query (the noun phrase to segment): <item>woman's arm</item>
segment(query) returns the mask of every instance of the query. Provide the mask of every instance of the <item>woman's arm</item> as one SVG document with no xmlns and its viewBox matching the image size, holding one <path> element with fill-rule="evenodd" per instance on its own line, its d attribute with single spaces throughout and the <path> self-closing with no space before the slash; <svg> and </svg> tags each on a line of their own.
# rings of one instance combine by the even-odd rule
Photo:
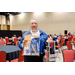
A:
<svg viewBox="0 0 75 75">
<path fill-rule="evenodd" d="M 23 43 L 22 43 L 24 39 L 23 36 L 22 37 L 21 41 L 20 41 L 18 46 L 19 46 L 20 49 L 23 49 Z"/>
</svg>

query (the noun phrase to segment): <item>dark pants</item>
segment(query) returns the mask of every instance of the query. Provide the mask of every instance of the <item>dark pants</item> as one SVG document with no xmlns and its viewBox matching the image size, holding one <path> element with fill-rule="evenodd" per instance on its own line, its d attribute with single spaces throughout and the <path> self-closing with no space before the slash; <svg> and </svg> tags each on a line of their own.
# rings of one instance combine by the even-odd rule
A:
<svg viewBox="0 0 75 75">
<path fill-rule="evenodd" d="M 58 45 L 57 41 L 55 41 L 55 45 Z"/>
<path fill-rule="evenodd" d="M 43 58 L 44 54 L 40 54 L 40 56 L 24 56 L 24 62 L 43 62 Z"/>
</svg>

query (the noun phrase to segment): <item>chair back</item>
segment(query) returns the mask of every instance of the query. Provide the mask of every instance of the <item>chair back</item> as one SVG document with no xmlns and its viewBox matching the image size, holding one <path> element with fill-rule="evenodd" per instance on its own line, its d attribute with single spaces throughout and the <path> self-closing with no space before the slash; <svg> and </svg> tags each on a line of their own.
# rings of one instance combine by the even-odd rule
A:
<svg viewBox="0 0 75 75">
<path fill-rule="evenodd" d="M 61 39 L 60 47 L 64 45 L 65 41 L 65 39 L 63 39 L 62 41 Z"/>
<path fill-rule="evenodd" d="M 6 52 L 2 51 L 0 51 L 0 62 L 6 62 Z"/>
<path fill-rule="evenodd" d="M 19 53 L 19 61 L 18 59 L 19 62 L 24 61 L 24 55 L 21 54 L 23 54 L 23 50 L 20 50 Z"/>
<path fill-rule="evenodd" d="M 14 38 L 14 43 L 16 43 L 18 39 L 16 38 Z"/>
<path fill-rule="evenodd" d="M 74 36 L 72 34 L 71 39 L 72 40 Z"/>
<path fill-rule="evenodd" d="M 72 40 L 75 41 L 75 38 Z"/>
<path fill-rule="evenodd" d="M 68 42 L 66 44 L 68 49 L 72 49 L 72 44 Z"/>
<path fill-rule="evenodd" d="M 1 41 L 3 41 L 3 38 L 1 36 Z"/>
<path fill-rule="evenodd" d="M 61 40 L 65 39 L 63 38 L 65 37 L 61 37 Z"/>
<path fill-rule="evenodd" d="M 5 42 L 4 41 L 0 41 L 0 46 L 5 45 Z"/>
<path fill-rule="evenodd" d="M 46 60 L 47 63 L 48 61 L 48 51 L 45 50 Z"/>
<path fill-rule="evenodd" d="M 4 37 L 7 38 L 9 37 Z"/>
<path fill-rule="evenodd" d="M 71 41 L 71 37 L 70 38 L 69 36 L 68 41 Z"/>
<path fill-rule="evenodd" d="M 9 42 L 9 38 L 5 38 L 7 44 Z"/>
<path fill-rule="evenodd" d="M 74 56 L 75 52 L 74 50 L 64 50 L 62 51 L 63 55 L 64 62 L 73 62 L 74 60 L 74 58 L 75 54 Z"/>
<path fill-rule="evenodd" d="M 20 39 L 23 37 L 18 37 Z"/>
<path fill-rule="evenodd" d="M 60 38 L 56 39 L 58 40 L 58 45 L 60 42 Z"/>
</svg>

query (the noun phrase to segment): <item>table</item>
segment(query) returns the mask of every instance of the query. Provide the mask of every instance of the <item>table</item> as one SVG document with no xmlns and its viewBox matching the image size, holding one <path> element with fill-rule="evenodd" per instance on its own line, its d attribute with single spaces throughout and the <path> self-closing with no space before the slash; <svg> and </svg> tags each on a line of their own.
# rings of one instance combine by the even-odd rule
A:
<svg viewBox="0 0 75 75">
<path fill-rule="evenodd" d="M 0 51 L 5 51 L 6 53 L 6 60 L 9 60 L 10 61 L 14 59 L 19 58 L 19 51 L 21 50 L 18 46 L 10 45 L 3 45 L 5 46 L 0 46 Z"/>
</svg>

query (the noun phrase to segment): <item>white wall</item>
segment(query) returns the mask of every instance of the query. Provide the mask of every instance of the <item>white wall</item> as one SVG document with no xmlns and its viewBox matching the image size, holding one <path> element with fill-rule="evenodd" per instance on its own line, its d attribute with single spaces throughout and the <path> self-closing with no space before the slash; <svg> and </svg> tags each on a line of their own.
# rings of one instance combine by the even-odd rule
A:
<svg viewBox="0 0 75 75">
<path fill-rule="evenodd" d="M 0 15 L 0 20 L 1 30 L 3 30 L 3 25 L 6 25 L 6 17 L 4 15 Z M 5 27 L 5 29 L 6 29 L 6 28 Z"/>
<path fill-rule="evenodd" d="M 4 15 L 0 15 L 0 24 L 5 24 L 6 26 L 6 17 Z"/>
<path fill-rule="evenodd" d="M 75 12 L 45 12 L 41 13 L 27 12 L 29 13 L 25 13 L 22 15 L 17 15 L 12 17 L 10 21 L 10 29 L 13 30 L 29 30 L 30 28 L 30 20 L 33 18 L 37 19 L 39 23 L 39 29 L 43 30 L 44 31 L 48 34 L 57 34 L 61 33 L 64 34 L 64 30 L 69 30 L 67 31 L 72 33 L 75 32 Z"/>
</svg>

